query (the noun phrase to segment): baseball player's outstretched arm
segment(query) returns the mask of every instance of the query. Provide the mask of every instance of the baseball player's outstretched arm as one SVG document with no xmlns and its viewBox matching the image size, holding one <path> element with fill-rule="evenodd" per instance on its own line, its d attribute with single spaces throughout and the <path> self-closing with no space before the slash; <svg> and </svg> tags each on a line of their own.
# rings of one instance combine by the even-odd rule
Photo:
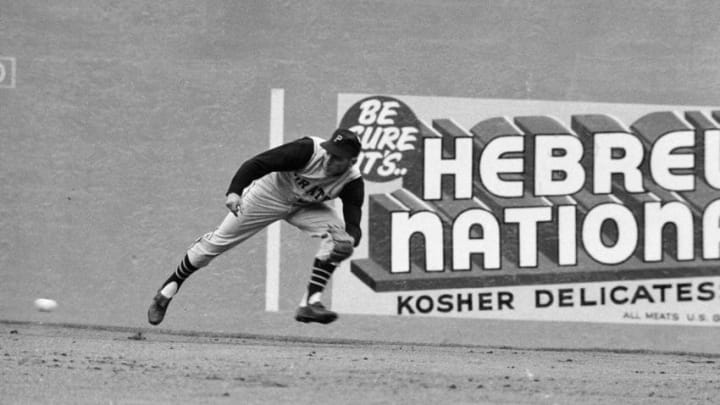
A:
<svg viewBox="0 0 720 405">
<path fill-rule="evenodd" d="M 359 244 L 362 234 L 360 226 L 360 222 L 362 215 L 362 207 L 364 199 L 364 181 L 361 177 L 346 184 L 340 193 L 339 196 L 343 204 L 343 214 L 346 227 L 345 231 L 354 238 L 356 247 Z"/>
<path fill-rule="evenodd" d="M 312 156 L 314 149 L 314 144 L 312 139 L 305 137 L 279 146 L 268 150 L 257 155 L 244 162 L 235 174 L 227 191 L 226 195 L 233 193 L 241 196 L 243 190 L 253 181 L 271 172 L 278 171 L 289 171 L 298 170 L 304 167 L 308 162 Z"/>
</svg>

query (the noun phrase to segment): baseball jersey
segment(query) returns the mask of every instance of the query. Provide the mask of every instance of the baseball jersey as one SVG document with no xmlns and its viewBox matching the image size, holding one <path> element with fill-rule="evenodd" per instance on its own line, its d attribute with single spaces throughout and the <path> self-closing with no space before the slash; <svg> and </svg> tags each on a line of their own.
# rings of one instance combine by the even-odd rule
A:
<svg viewBox="0 0 720 405">
<path fill-rule="evenodd" d="M 243 190 L 254 181 L 260 182 L 264 187 L 278 194 L 290 204 L 302 205 L 340 198 L 343 204 L 343 215 L 347 231 L 359 243 L 361 235 L 360 225 L 361 209 L 364 198 L 364 184 L 361 174 L 355 166 L 338 176 L 327 176 L 324 171 L 324 162 L 330 156 L 320 144 L 325 140 L 315 137 L 305 137 L 274 148 L 255 156 L 244 163 L 237 171 L 226 194 L 233 193 L 241 195 Z"/>
</svg>

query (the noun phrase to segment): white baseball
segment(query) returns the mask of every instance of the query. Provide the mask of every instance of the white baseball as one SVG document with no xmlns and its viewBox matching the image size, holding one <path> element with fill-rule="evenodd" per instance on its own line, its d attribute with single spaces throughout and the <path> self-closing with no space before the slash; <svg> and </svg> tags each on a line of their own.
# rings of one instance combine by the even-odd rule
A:
<svg viewBox="0 0 720 405">
<path fill-rule="evenodd" d="M 40 311 L 45 312 L 49 312 L 57 308 L 58 305 L 56 301 L 51 299 L 41 298 L 37 298 L 34 302 L 35 307 Z"/>
</svg>

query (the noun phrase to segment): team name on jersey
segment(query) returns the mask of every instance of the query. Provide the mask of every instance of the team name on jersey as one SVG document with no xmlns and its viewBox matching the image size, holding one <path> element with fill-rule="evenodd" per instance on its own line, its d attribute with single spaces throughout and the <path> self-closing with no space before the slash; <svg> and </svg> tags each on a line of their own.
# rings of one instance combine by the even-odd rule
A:
<svg viewBox="0 0 720 405">
<path fill-rule="evenodd" d="M 352 167 L 346 172 L 338 176 L 328 176 L 325 172 L 324 165 L 328 155 L 324 148 L 320 145 L 324 140 L 316 137 L 311 137 L 314 143 L 314 152 L 306 166 L 302 169 L 291 173 L 286 172 L 279 175 L 285 177 L 285 181 L 292 185 L 293 191 L 300 201 L 311 202 L 316 202 L 328 200 L 336 198 L 341 191 L 345 184 L 362 176 L 356 166 Z"/>
<path fill-rule="evenodd" d="M 329 199 L 324 189 L 318 185 L 313 185 L 309 180 L 302 177 L 296 172 L 292 174 L 294 182 L 300 189 L 304 190 L 304 195 L 310 199 L 316 201 L 323 201 Z"/>
</svg>

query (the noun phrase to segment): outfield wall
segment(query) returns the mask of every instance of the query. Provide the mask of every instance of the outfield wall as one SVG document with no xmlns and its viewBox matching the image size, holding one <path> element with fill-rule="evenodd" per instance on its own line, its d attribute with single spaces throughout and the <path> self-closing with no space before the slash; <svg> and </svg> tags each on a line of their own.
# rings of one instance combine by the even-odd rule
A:
<svg viewBox="0 0 720 405">
<path fill-rule="evenodd" d="M 44 4 L 27 1 L 0 5 L 0 188 L 0 276 L 0 319 L 145 327 L 149 300 L 196 237 L 214 228 L 224 215 L 224 193 L 234 172 L 243 161 L 271 144 L 271 89 L 284 89 L 282 139 L 329 134 L 352 103 L 366 96 L 386 95 L 401 99 L 433 128 L 432 120 L 453 119 L 469 131 L 476 122 L 463 122 L 461 115 L 479 120 L 507 114 L 512 119 L 525 113 L 514 107 L 499 115 L 479 107 L 457 110 L 477 99 L 494 106 L 537 99 L 546 110 L 558 105 L 669 106 L 682 112 L 700 110 L 710 119 L 720 103 L 720 83 L 717 21 L 720 10 L 713 2 L 586 2 L 564 1 L 450 2 L 370 1 L 248 2 L 70 2 Z M 597 323 L 552 318 L 548 323 L 523 320 L 382 316 L 359 300 L 344 302 L 335 294 L 359 281 L 347 267 L 339 273 L 332 299 L 345 316 L 330 328 L 292 322 L 292 310 L 302 295 L 316 243 L 284 224 L 279 229 L 281 244 L 276 300 L 267 300 L 266 231 L 212 264 L 184 286 L 163 327 L 177 329 L 434 342 L 547 347 L 591 347 L 720 352 L 718 327 Z M 36 297 L 54 298 L 61 304 L 53 313 L 38 313 L 31 305 Z M 631 107 L 627 126 L 643 115 Z M 572 108 L 551 114 L 581 114 Z M 272 301 L 280 312 L 264 311 Z M 611 113 L 597 108 L 590 113 Z M 360 249 L 357 260 L 367 258 Z"/>
</svg>

